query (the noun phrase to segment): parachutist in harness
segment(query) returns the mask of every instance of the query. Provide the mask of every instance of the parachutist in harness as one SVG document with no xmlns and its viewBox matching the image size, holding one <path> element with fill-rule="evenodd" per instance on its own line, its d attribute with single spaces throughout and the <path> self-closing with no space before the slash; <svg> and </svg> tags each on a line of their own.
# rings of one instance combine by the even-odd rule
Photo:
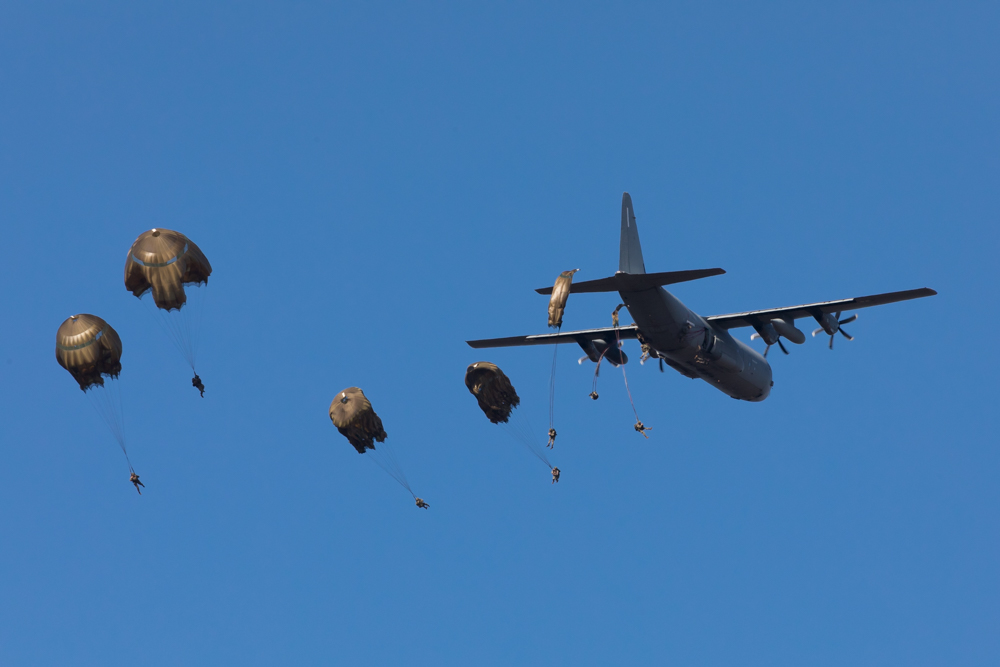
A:
<svg viewBox="0 0 1000 667">
<path fill-rule="evenodd" d="M 144 489 L 144 484 L 140 480 L 138 476 L 133 469 L 130 475 L 130 481 L 135 487 L 140 496 L 142 491 L 139 488 L 141 485 Z"/>
<path fill-rule="evenodd" d="M 554 448 L 555 440 L 557 436 L 557 432 L 554 428 L 550 428 L 548 432 L 548 437 L 549 439 L 547 445 L 548 448 Z"/>
<path fill-rule="evenodd" d="M 201 397 L 205 397 L 204 396 L 205 387 L 199 375 L 196 373 L 192 379 L 192 386 L 196 388 L 200 391 Z"/>
<path fill-rule="evenodd" d="M 646 431 L 652 430 L 652 427 L 645 427 L 641 421 L 637 420 L 636 424 L 634 425 L 634 429 L 648 439 L 648 437 L 645 432 Z"/>
<path fill-rule="evenodd" d="M 561 472 L 558 467 L 553 467 L 551 471 L 552 477 L 552 483 L 558 483 L 560 476 Z"/>
<path fill-rule="evenodd" d="M 621 308 L 625 307 L 625 304 L 619 304 L 615 309 L 612 314 L 612 321 L 614 329 L 619 327 L 619 316 L 618 314 Z"/>
<path fill-rule="evenodd" d="M 429 504 L 427 503 L 422 499 L 418 497 L 415 498 L 417 508 L 422 508 L 424 509 L 429 508 Z"/>
<path fill-rule="evenodd" d="M 640 359 L 640 363 L 643 364 L 651 357 L 652 351 L 648 344 L 642 343 L 641 348 L 642 353 Z"/>
<path fill-rule="evenodd" d="M 655 356 L 652 348 L 639 331 L 636 331 L 636 337 L 640 343 L 642 352 L 640 360 L 640 364 L 644 364 L 651 356 Z"/>
<path fill-rule="evenodd" d="M 597 400 L 599 397 L 598 393 L 596 391 L 592 391 L 589 395 L 593 400 Z"/>
</svg>

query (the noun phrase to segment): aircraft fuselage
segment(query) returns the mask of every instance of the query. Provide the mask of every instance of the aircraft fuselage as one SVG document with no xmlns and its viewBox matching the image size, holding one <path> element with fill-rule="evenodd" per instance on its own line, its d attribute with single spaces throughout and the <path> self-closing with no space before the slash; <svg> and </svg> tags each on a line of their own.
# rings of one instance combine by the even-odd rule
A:
<svg viewBox="0 0 1000 667">
<path fill-rule="evenodd" d="M 643 338 L 664 362 L 687 377 L 700 378 L 731 397 L 752 402 L 760 402 L 767 398 L 773 385 L 771 369 L 766 359 L 750 347 L 734 338 L 726 329 L 715 327 L 688 308 L 678 299 L 662 286 L 637 292 L 618 292 Z"/>
</svg>

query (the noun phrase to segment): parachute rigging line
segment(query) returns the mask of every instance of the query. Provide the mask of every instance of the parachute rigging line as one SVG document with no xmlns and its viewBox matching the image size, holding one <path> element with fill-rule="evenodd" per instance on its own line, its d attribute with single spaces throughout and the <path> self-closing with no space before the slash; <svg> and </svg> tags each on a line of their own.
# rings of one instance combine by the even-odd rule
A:
<svg viewBox="0 0 1000 667">
<path fill-rule="evenodd" d="M 553 346 L 553 357 L 550 376 L 549 407 L 549 427 L 554 428 L 554 403 L 555 387 L 557 363 L 558 344 Z M 557 329 L 557 333 L 561 331 L 561 326 Z"/>
<path fill-rule="evenodd" d="M 500 422 L 500 425 L 509 436 L 518 441 L 551 470 L 553 466 L 547 457 L 544 446 L 539 444 L 537 432 L 529 421 L 526 415 L 521 415 L 519 410 L 515 408 L 511 413 L 510 419 L 505 422 Z"/>
<path fill-rule="evenodd" d="M 600 366 L 609 348 L 605 348 L 605 350 L 601 354 L 596 365 L 593 380 L 592 387 L 592 391 L 590 397 L 594 400 L 598 400 L 597 386 L 599 374 Z"/>
<path fill-rule="evenodd" d="M 636 423 L 634 427 L 636 431 L 643 435 L 644 438 L 648 439 L 646 432 L 652 428 L 644 426 L 639 418 L 628 383 L 624 362 L 621 365 L 625 385 L 632 409 L 636 418 Z M 617 347 L 621 351 L 621 341 L 619 333 L 619 326 L 617 314 L 620 306 L 613 312 L 613 323 L 616 337 Z"/>
<path fill-rule="evenodd" d="M 365 456 L 369 458 L 402 486 L 415 498 L 416 497 L 396 456 L 393 447 L 386 441 L 376 444 L 374 448 L 366 451 Z"/>
<path fill-rule="evenodd" d="M 148 291 L 139 298 L 150 312 L 152 317 L 171 342 L 184 358 L 192 369 L 196 373 L 196 361 L 199 333 L 204 315 L 204 304 L 195 302 L 204 301 L 208 291 L 201 292 L 208 285 L 185 285 L 189 298 L 185 306 L 178 310 L 166 311 L 157 307 L 151 298 L 152 290 Z M 197 288 L 197 292 L 192 292 L 191 287 Z M 190 298 L 191 294 L 195 295 L 195 299 Z"/>
<path fill-rule="evenodd" d="M 126 446 L 122 392 L 119 384 L 120 380 L 116 378 L 106 378 L 103 385 L 92 385 L 84 391 L 95 411 L 105 423 L 122 450 L 131 469 L 131 465 Z"/>
</svg>

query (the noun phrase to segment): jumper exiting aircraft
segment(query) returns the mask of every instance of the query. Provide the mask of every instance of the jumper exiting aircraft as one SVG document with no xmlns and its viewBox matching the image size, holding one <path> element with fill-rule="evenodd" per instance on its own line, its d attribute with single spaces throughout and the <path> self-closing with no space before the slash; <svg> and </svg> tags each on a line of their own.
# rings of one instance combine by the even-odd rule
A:
<svg viewBox="0 0 1000 667">
<path fill-rule="evenodd" d="M 795 326 L 795 319 L 813 317 L 819 325 L 812 335 L 824 332 L 830 336 L 830 349 L 837 333 L 852 339 L 840 326 L 857 319 L 857 315 L 840 320 L 842 312 L 935 295 L 935 290 L 925 288 L 781 308 L 703 317 L 690 310 L 662 286 L 723 274 L 720 268 L 646 274 L 630 195 L 623 193 L 619 269 L 613 277 L 572 283 L 570 293 L 618 292 L 635 324 L 628 326 L 469 341 L 471 348 L 482 348 L 571 343 L 578 343 L 591 361 L 598 362 L 603 358 L 616 366 L 627 362 L 627 356 L 618 348 L 621 339 L 639 339 L 648 353 L 689 378 L 700 378 L 733 398 L 755 402 L 766 400 L 773 385 L 771 368 L 766 357 L 732 336 L 729 329 L 752 326 L 769 348 L 776 343 L 787 354 L 780 337 L 801 345 L 806 335 Z M 551 294 L 553 287 L 536 289 L 539 294 Z"/>
</svg>

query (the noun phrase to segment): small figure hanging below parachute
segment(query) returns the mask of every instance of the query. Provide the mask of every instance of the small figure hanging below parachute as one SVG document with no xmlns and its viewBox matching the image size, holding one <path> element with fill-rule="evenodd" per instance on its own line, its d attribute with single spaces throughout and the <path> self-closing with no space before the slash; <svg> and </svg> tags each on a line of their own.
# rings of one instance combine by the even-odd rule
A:
<svg viewBox="0 0 1000 667">
<path fill-rule="evenodd" d="M 508 377 L 493 363 L 483 361 L 470 364 L 465 375 L 465 383 L 471 394 L 476 397 L 479 406 L 491 423 L 500 424 L 509 435 L 520 442 L 546 465 L 551 472 L 554 468 L 547 458 L 545 447 L 539 445 L 534 430 L 524 417 L 514 410 L 520 403 L 520 399 Z"/>
<path fill-rule="evenodd" d="M 163 328 L 190 365 L 194 374 L 192 385 L 204 395 L 204 385 L 196 371 L 197 333 L 201 312 L 193 313 L 185 286 L 207 285 L 212 269 L 208 259 L 197 245 L 183 234 L 169 229 L 155 228 L 140 235 L 130 247 L 127 257 L 124 276 L 125 287 L 140 299 L 150 291 Z"/>
<path fill-rule="evenodd" d="M 141 482 L 139 477 L 137 473 L 133 470 L 130 475 L 130 481 L 135 487 L 140 496 L 142 494 L 139 488 L 141 486 L 145 489 L 145 485 Z"/>
<path fill-rule="evenodd" d="M 55 356 L 58 363 L 71 374 L 115 437 L 126 458 L 133 483 L 138 480 L 127 453 L 119 376 L 121 369 L 122 344 L 118 333 L 102 318 L 88 314 L 79 314 L 70 317 L 61 324 L 57 331 Z"/>
<path fill-rule="evenodd" d="M 358 453 L 365 454 L 392 477 L 412 495 L 418 507 L 427 508 L 428 504 L 414 494 L 390 444 L 386 442 L 387 436 L 381 420 L 360 388 L 350 387 L 337 394 L 330 406 L 329 415 L 331 420 L 341 434 L 345 436 Z"/>
</svg>

